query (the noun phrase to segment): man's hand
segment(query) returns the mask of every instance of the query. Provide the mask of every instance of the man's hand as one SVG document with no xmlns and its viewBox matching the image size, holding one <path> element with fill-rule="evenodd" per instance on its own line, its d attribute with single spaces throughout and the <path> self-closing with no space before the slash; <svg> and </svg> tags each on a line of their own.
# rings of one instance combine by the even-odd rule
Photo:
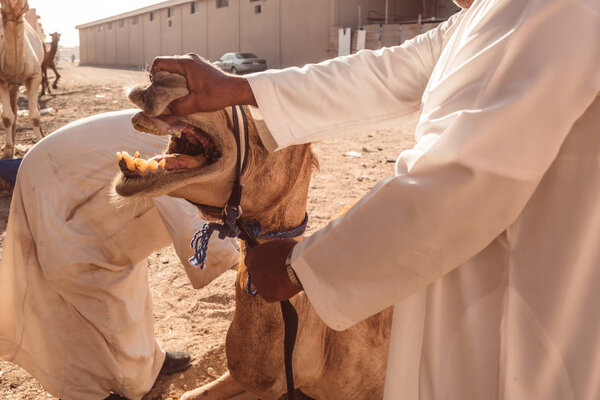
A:
<svg viewBox="0 0 600 400">
<path fill-rule="evenodd" d="M 245 263 L 252 278 L 252 282 L 256 288 L 260 296 L 269 302 L 282 301 L 287 300 L 297 294 L 299 291 L 291 282 L 287 273 L 286 262 L 287 257 L 290 253 L 297 242 L 291 239 L 283 239 L 270 242 L 256 247 L 248 251 L 245 259 Z"/>
<path fill-rule="evenodd" d="M 189 54 L 184 56 L 166 57 L 158 57 L 154 59 L 150 72 L 150 78 L 159 71 L 165 71 L 179 74 L 186 77 L 189 94 L 172 102 L 169 106 L 171 113 L 177 115 L 187 115 L 199 112 L 211 112 L 235 105 L 257 105 L 248 81 L 242 77 L 228 74 L 214 66 L 208 61 L 195 54 Z"/>
</svg>

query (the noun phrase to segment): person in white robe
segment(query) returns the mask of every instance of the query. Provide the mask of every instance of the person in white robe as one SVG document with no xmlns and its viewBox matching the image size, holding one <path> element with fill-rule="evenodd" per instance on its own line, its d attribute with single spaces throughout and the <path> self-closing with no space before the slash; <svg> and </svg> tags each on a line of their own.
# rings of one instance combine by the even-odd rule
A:
<svg viewBox="0 0 600 400">
<path fill-rule="evenodd" d="M 186 74 L 192 94 L 173 103 L 170 110 L 178 114 L 238 103 L 257 105 L 270 132 L 262 132 L 261 140 L 270 150 L 370 130 L 393 128 L 409 113 L 420 110 L 414 147 L 399 154 L 395 176 L 383 180 L 347 213 L 295 246 L 287 241 L 273 242 L 251 249 L 246 260 L 259 293 L 269 301 L 281 300 L 275 287 L 287 286 L 290 297 L 297 291 L 289 280 L 284 260 L 271 257 L 273 246 L 287 246 L 291 249 L 291 265 L 317 312 L 328 325 L 341 331 L 393 304 L 395 308 L 385 390 L 385 400 L 494 400 L 597 400 L 600 396 L 600 245 L 600 2 L 593 0 L 466 0 L 458 3 L 466 8 L 439 27 L 397 47 L 363 52 L 303 67 L 269 71 L 244 78 L 215 79 L 219 74 L 194 57 L 157 59 L 152 71 L 167 70 Z"/>
<path fill-rule="evenodd" d="M 132 128 L 130 121 L 136 109 L 99 115 L 74 122 L 46 137 L 28 152 L 20 167 L 13 195 L 0 268 L 0 358 L 16 363 L 33 375 L 49 393 L 63 400 L 98 400 L 106 398 L 113 392 L 132 400 L 138 400 L 152 388 L 165 359 L 165 354 L 154 338 L 152 307 L 146 257 L 172 242 L 195 288 L 202 287 L 224 271 L 237 263 L 238 253 L 235 242 L 212 239 L 205 271 L 201 273 L 187 262 L 191 256 L 190 239 L 204 224 L 195 207 L 184 200 L 169 197 L 123 202 L 114 199 L 111 191 L 112 181 L 118 172 L 115 154 L 123 149 L 148 155 L 161 153 L 166 146 L 167 137 L 139 133 Z"/>
<path fill-rule="evenodd" d="M 360 53 L 304 68 L 268 72 L 248 78 L 257 104 L 272 135 L 262 140 L 274 149 L 360 131 L 391 128 L 412 111 L 421 110 L 413 148 L 399 154 L 395 176 L 383 180 L 346 214 L 294 247 L 290 263 L 321 318 L 334 329 L 342 330 L 395 303 L 395 307 L 386 381 L 385 400 L 477 400 L 599 400 L 600 396 L 600 245 L 600 2 L 596 0 L 475 0 L 472 5 L 437 28 L 398 47 Z M 253 272 L 253 282 L 261 294 L 268 297 L 272 281 L 262 283 Z M 267 268 L 282 270 L 283 260 L 274 260 Z"/>
<path fill-rule="evenodd" d="M 341 330 L 395 303 L 385 391 L 385 400 L 520 400 L 599 400 L 600 396 L 600 245 L 600 2 L 594 0 L 478 0 L 437 28 L 398 47 L 360 53 L 304 68 L 268 72 L 248 78 L 257 104 L 272 135 L 264 139 L 273 149 L 360 131 L 392 128 L 410 111 L 421 110 L 413 148 L 399 154 L 395 176 L 384 180 L 347 213 L 293 248 L 291 264 L 315 309 L 330 327 Z M 261 282 L 253 272 L 253 282 L 261 294 L 268 297 L 272 282 Z M 284 260 L 272 260 L 270 271 L 283 270 Z"/>
</svg>

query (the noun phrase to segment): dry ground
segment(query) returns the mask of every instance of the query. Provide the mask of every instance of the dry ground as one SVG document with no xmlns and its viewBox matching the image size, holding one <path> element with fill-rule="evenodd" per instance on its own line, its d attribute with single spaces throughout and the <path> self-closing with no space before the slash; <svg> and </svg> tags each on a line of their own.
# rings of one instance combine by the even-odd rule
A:
<svg viewBox="0 0 600 400">
<path fill-rule="evenodd" d="M 224 349 L 225 333 L 234 313 L 233 272 L 228 272 L 204 289 L 194 290 L 189 284 L 172 246 L 158 251 L 149 258 L 150 282 L 154 297 L 156 338 L 165 349 L 188 351 L 193 357 L 193 366 L 184 373 L 159 379 L 153 390 L 146 396 L 145 400 L 177 399 L 183 392 L 213 380 L 226 371 Z M 372 188 L 378 180 L 393 173 L 394 161 L 400 151 L 412 145 L 412 131 L 415 121 L 413 117 L 404 126 L 394 130 L 372 132 L 341 139 L 337 139 L 314 145 L 315 151 L 319 157 L 321 169 L 312 179 L 308 207 L 310 218 L 308 232 L 313 232 L 322 226 L 346 205 L 358 199 Z M 46 132 L 50 132 L 72 121 L 94 114 L 131 107 L 124 94 L 123 87 L 147 80 L 145 72 L 113 69 L 105 69 L 67 65 L 63 63 L 61 72 L 63 76 L 58 89 L 40 100 L 41 108 L 53 107 L 53 111 L 42 116 L 41 121 Z M 54 399 L 32 377 L 19 367 L 0 360 L 0 399 L 23 400 Z M 32 132 L 26 119 L 22 116 L 18 122 L 18 143 L 33 144 Z M 0 198 L 0 242 L 4 241 L 10 198 Z M 343 155 L 351 151 L 360 153 L 360 157 Z M 26 109 L 24 98 L 19 103 L 22 109 Z M 0 145 L 5 142 L 2 134 Z"/>
</svg>

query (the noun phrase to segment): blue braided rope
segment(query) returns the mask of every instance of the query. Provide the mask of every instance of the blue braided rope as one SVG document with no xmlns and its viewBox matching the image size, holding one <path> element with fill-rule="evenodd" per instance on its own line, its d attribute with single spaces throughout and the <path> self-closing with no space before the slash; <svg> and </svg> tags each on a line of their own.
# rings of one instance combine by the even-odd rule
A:
<svg viewBox="0 0 600 400">
<path fill-rule="evenodd" d="M 282 231 L 275 231 L 269 232 L 255 236 L 259 239 L 267 240 L 270 239 L 282 239 L 298 237 L 304 233 L 306 229 L 308 221 L 308 215 L 309 214 L 305 213 L 305 217 L 301 225 L 291 229 Z"/>
<path fill-rule="evenodd" d="M 197 232 L 195 234 L 189 246 L 196 251 L 194 254 L 189 260 L 194 266 L 198 266 L 203 270 L 207 259 L 208 245 L 210 238 L 215 231 L 219 232 L 219 238 L 224 239 L 228 237 L 236 238 L 240 236 L 240 231 L 236 224 L 236 221 L 239 214 L 238 210 L 228 206 L 226 214 L 223 220 L 223 224 L 215 223 L 207 223 Z"/>
<path fill-rule="evenodd" d="M 252 278 L 250 273 L 248 271 L 247 287 L 246 285 L 247 293 L 249 294 L 253 297 L 255 297 L 258 293 L 258 291 L 254 289 L 254 287 L 252 283 Z"/>
<path fill-rule="evenodd" d="M 204 270 L 206 264 L 209 240 L 215 231 L 219 231 L 219 238 L 224 239 L 227 237 L 240 238 L 241 233 L 236 223 L 239 214 L 237 210 L 228 206 L 227 211 L 223 220 L 223 224 L 215 223 L 206 223 L 194 236 L 189 246 L 195 251 L 194 256 L 189 259 L 190 263 Z M 247 225 L 254 238 L 265 240 L 274 239 L 281 239 L 297 237 L 303 234 L 306 228 L 308 221 L 308 214 L 306 213 L 302 224 L 297 227 L 288 230 L 268 232 L 261 234 L 262 228 L 261 224 L 256 221 L 249 222 Z M 253 296 L 257 294 L 252 285 L 251 275 L 248 272 L 247 292 Z M 248 246 L 249 238 L 242 238 Z"/>
<path fill-rule="evenodd" d="M 196 232 L 190 244 L 190 247 L 195 250 L 195 255 L 188 260 L 191 264 L 195 266 L 199 266 L 202 271 L 205 267 L 205 262 L 207 258 L 208 241 L 212 234 L 217 228 L 211 227 L 211 223 L 207 223 L 197 232 Z"/>
</svg>

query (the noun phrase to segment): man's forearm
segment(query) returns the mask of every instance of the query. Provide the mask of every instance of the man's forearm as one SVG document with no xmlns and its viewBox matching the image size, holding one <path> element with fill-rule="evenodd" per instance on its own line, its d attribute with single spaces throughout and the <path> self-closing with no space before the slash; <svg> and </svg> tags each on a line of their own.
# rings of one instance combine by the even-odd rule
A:
<svg viewBox="0 0 600 400">
<path fill-rule="evenodd" d="M 228 79 L 230 79 L 226 94 L 230 100 L 229 101 L 231 106 L 236 105 L 250 105 L 257 106 L 256 100 L 252 91 L 252 89 L 247 79 L 243 77 L 231 75 Z"/>
</svg>

